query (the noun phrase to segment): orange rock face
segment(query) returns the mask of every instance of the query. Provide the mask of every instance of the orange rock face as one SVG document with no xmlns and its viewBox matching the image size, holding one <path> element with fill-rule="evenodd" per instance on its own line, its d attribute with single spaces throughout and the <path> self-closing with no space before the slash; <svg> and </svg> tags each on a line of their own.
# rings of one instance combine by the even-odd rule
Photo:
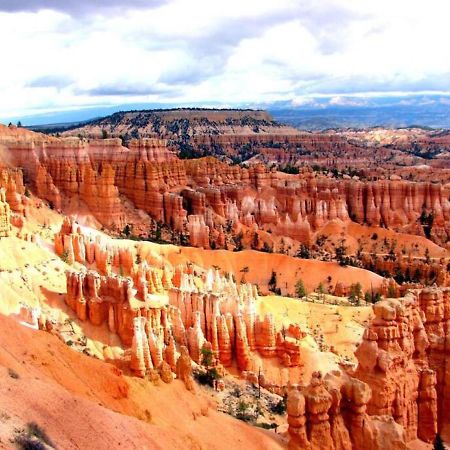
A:
<svg viewBox="0 0 450 450">
<path fill-rule="evenodd" d="M 449 356 L 446 345 L 448 338 L 448 301 L 449 289 L 428 288 L 409 292 L 404 298 L 382 300 L 374 305 L 375 318 L 365 331 L 363 340 L 356 352 L 359 363 L 356 371 L 352 372 L 352 376 L 328 374 L 323 380 L 319 374 L 313 375 L 310 386 L 290 389 L 287 406 L 290 440 L 289 449 L 385 449 L 387 444 L 391 448 L 405 449 L 407 443 L 418 438 L 426 442 L 433 442 L 435 436 L 448 422 L 448 374 L 446 370 Z"/>
<path fill-rule="evenodd" d="M 182 268 L 172 271 L 166 267 L 162 270 L 150 267 L 145 260 L 136 266 L 133 256 L 122 248 L 105 247 L 99 238 L 92 242 L 70 218 L 63 222 L 60 233 L 55 235 L 55 248 L 58 255 L 66 254 L 69 263 L 78 262 L 97 266 L 97 271 L 92 269 L 85 272 L 68 271 L 66 275 L 67 283 L 66 303 L 75 311 L 80 320 L 87 320 L 96 325 L 107 323 L 110 331 L 118 334 L 124 344 L 131 347 L 131 369 L 141 377 L 154 368 L 159 369 L 164 359 L 173 370 L 176 364 L 177 348 L 186 345 L 190 358 L 197 363 L 202 363 L 202 348 L 209 345 L 213 354 L 225 367 L 231 366 L 235 358 L 241 371 L 249 369 L 253 361 L 252 351 L 258 351 L 262 357 L 277 357 L 286 367 L 302 367 L 302 362 L 299 342 L 306 336 L 294 324 L 282 335 L 276 331 L 272 315 L 257 318 L 255 303 L 258 295 L 255 288 L 248 284 L 237 285 L 230 277 L 224 277 L 212 269 L 204 274 L 200 284 L 192 272 Z M 128 277 L 115 274 L 126 273 Z"/>
<path fill-rule="evenodd" d="M 370 385 L 374 394 L 367 407 L 370 414 L 392 414 L 396 422 L 403 426 L 408 441 L 418 437 L 427 442 L 432 442 L 436 433 L 442 426 L 448 416 L 448 374 L 446 370 L 449 356 L 445 349 L 448 336 L 446 309 L 448 298 L 448 289 L 429 288 L 410 292 L 405 298 L 383 300 L 374 306 L 375 317 L 369 329 L 365 332 L 363 341 L 356 353 L 359 360 L 359 365 L 355 375 Z"/>
<path fill-rule="evenodd" d="M 313 450 L 325 449 L 360 450 L 381 450 L 386 448 L 387 442 L 391 449 L 406 449 L 406 440 L 402 428 L 393 421 L 389 416 L 373 418 L 367 414 L 366 407 L 371 395 L 371 391 L 368 385 L 356 379 L 345 376 L 337 377 L 331 374 L 324 379 L 316 372 L 307 387 L 292 386 L 288 394 L 287 407 L 289 430 L 289 450 L 296 450 L 306 449 Z"/>
<path fill-rule="evenodd" d="M 122 146 L 120 139 L 109 139 L 85 141 L 73 138 L 43 140 L 41 135 L 31 135 L 21 140 L 6 142 L 14 164 L 22 169 L 40 197 L 48 200 L 57 209 L 64 208 L 68 200 L 75 198 L 87 205 L 97 220 L 110 229 L 121 231 L 128 220 L 124 203 L 125 198 L 132 202 L 135 208 L 144 211 L 156 222 L 163 223 L 175 232 L 188 235 L 190 244 L 208 248 L 212 239 L 219 247 L 225 244 L 223 237 L 219 239 L 229 221 L 234 231 L 243 225 L 307 243 L 315 230 L 334 220 L 351 221 L 371 226 L 380 226 L 403 232 L 430 236 L 436 243 L 446 243 L 450 234 L 450 207 L 448 185 L 433 183 L 396 180 L 361 181 L 350 179 L 338 180 L 306 172 L 288 177 L 259 165 L 243 168 L 226 164 L 210 157 L 197 160 L 180 160 L 168 149 L 166 141 L 159 139 L 132 140 L 127 148 Z M 8 191 L 23 194 L 23 188 L 15 178 Z M 20 201 L 12 194 L 8 201 L 12 209 L 20 208 Z M 432 217 L 432 227 L 423 222 L 423 217 Z"/>
<path fill-rule="evenodd" d="M 0 237 L 4 237 L 9 235 L 11 230 L 11 226 L 10 221 L 11 216 L 9 204 L 6 201 L 6 194 L 3 188 L 0 191 Z"/>
</svg>

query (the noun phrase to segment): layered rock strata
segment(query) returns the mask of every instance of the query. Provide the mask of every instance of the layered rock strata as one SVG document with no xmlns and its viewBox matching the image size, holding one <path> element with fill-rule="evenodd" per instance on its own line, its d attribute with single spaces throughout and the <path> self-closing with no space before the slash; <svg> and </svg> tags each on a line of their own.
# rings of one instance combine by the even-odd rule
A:
<svg viewBox="0 0 450 450">
<path fill-rule="evenodd" d="M 27 135 L 26 139 L 7 143 L 13 163 L 22 169 L 40 197 L 47 199 L 57 210 L 64 204 L 63 199 L 76 197 L 85 203 L 103 225 L 121 231 L 127 220 L 122 197 L 131 201 L 137 209 L 145 211 L 156 221 L 165 224 L 173 230 L 188 235 L 192 245 L 208 247 L 230 222 L 234 231 L 243 225 L 305 242 L 309 241 L 313 232 L 332 220 L 351 221 L 372 226 L 381 226 L 404 232 L 429 236 L 438 243 L 446 243 L 450 234 L 450 207 L 448 185 L 397 180 L 360 181 L 351 179 L 336 180 L 306 172 L 289 177 L 259 165 L 243 168 L 222 163 L 211 157 L 198 160 L 179 160 L 168 148 L 165 140 L 151 139 L 131 141 L 128 148 L 122 146 L 120 139 L 111 139 L 84 141 L 75 138 L 40 140 L 33 140 Z"/>
<path fill-rule="evenodd" d="M 125 248 L 105 245 L 100 237 L 90 238 L 69 218 L 63 222 L 60 232 L 55 235 L 55 251 L 70 264 L 76 262 L 87 265 L 90 269 L 80 272 L 70 270 L 66 273 L 67 287 L 66 302 L 81 321 L 87 320 L 96 325 L 107 324 L 110 331 L 118 334 L 125 345 L 132 347 L 132 368 L 139 376 L 154 368 L 158 369 L 164 360 L 173 368 L 176 363 L 177 347 L 186 346 L 193 361 L 199 365 L 202 361 L 202 349 L 208 344 L 219 364 L 229 368 L 235 359 L 240 370 L 256 369 L 253 352 L 258 352 L 261 356 L 278 358 L 285 367 L 302 367 L 300 342 L 306 335 L 293 325 L 282 334 L 275 328 L 274 319 L 270 314 L 260 317 L 256 314 L 257 287 L 245 283 L 237 285 L 230 276 L 224 277 L 216 270 L 211 269 L 200 276 L 193 274 L 189 268 L 179 267 L 174 270 L 166 266 L 161 269 L 149 265 L 145 260 L 137 264 L 133 255 Z M 151 354 L 147 358 L 147 346 Z"/>
<path fill-rule="evenodd" d="M 314 373 L 309 386 L 291 386 L 288 396 L 287 404 L 289 443 L 289 450 L 384 450 L 388 444 L 390 449 L 401 450 L 406 449 L 406 440 L 404 430 L 389 416 L 370 416 L 367 412 L 367 404 L 371 397 L 371 390 L 368 385 L 354 378 L 342 375 L 338 376 L 330 374 L 323 379 L 320 373 Z"/>
<path fill-rule="evenodd" d="M 448 387 L 450 380 L 448 370 L 450 354 L 448 350 L 449 335 L 448 324 L 449 316 L 448 305 L 449 289 L 427 288 L 421 290 L 411 291 L 403 298 L 383 300 L 374 306 L 375 317 L 370 327 L 365 331 L 363 341 L 356 352 L 359 363 L 355 376 L 370 385 L 373 395 L 368 404 L 368 412 L 372 415 L 392 415 L 397 423 L 404 428 L 407 441 L 418 438 L 431 443 L 448 416 L 449 391 Z"/>
<path fill-rule="evenodd" d="M 6 194 L 5 189 L 1 188 L 0 191 L 0 237 L 5 237 L 9 235 L 11 230 L 11 216 L 10 207 L 6 200 Z"/>
</svg>

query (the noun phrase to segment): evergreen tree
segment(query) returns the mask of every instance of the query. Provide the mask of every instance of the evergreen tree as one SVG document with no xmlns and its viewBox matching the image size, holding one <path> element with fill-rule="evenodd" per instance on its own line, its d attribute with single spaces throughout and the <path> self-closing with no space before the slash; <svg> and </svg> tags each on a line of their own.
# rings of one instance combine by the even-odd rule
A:
<svg viewBox="0 0 450 450">
<path fill-rule="evenodd" d="M 242 251 L 243 249 L 243 245 L 242 241 L 243 237 L 243 233 L 241 231 L 239 234 L 234 237 L 233 238 L 235 244 L 235 248 L 234 250 L 235 252 Z"/>
<path fill-rule="evenodd" d="M 295 288 L 295 289 L 297 297 L 302 298 L 306 297 L 307 296 L 307 292 L 303 282 L 300 278 L 296 283 Z"/>
<path fill-rule="evenodd" d="M 269 290 L 277 295 L 281 295 L 281 290 L 278 286 L 277 288 L 277 275 L 275 271 L 272 271 L 271 277 L 268 283 L 268 286 Z"/>
<path fill-rule="evenodd" d="M 388 292 L 387 294 L 388 298 L 395 298 L 396 296 L 396 291 L 394 286 L 392 285 L 391 284 L 388 288 Z"/>
<path fill-rule="evenodd" d="M 272 271 L 270 281 L 269 279 L 268 286 L 270 291 L 274 291 L 274 290 L 276 287 L 277 283 L 277 279 L 276 272 Z"/>
<path fill-rule="evenodd" d="M 254 232 L 252 240 L 251 247 L 252 249 L 257 250 L 259 249 L 259 237 L 257 232 Z"/>
<path fill-rule="evenodd" d="M 128 238 L 131 234 L 131 228 L 129 224 L 126 224 L 122 232 L 122 234 Z"/>
<path fill-rule="evenodd" d="M 434 442 L 434 450 L 446 450 L 446 446 L 445 446 L 440 434 L 436 434 L 436 436 Z"/>
<path fill-rule="evenodd" d="M 300 246 L 298 251 L 296 255 L 295 256 L 299 258 L 306 259 L 310 259 L 311 256 L 309 248 L 304 244 L 302 243 Z"/>
<path fill-rule="evenodd" d="M 354 304 L 359 304 L 359 303 L 363 296 L 361 283 L 357 282 L 357 283 L 351 285 L 350 290 L 349 301 Z"/>
<path fill-rule="evenodd" d="M 337 247 L 336 248 L 336 259 L 341 266 L 345 266 L 348 265 L 348 259 L 346 255 L 347 251 L 347 247 L 345 245 L 345 239 L 342 239 L 339 246 Z"/>
<path fill-rule="evenodd" d="M 156 224 L 155 235 L 155 240 L 156 242 L 160 242 L 161 241 L 162 233 L 162 224 L 161 222 L 157 222 Z"/>
<path fill-rule="evenodd" d="M 321 281 L 318 286 L 316 290 L 316 291 L 319 295 L 319 301 L 320 299 L 323 303 L 324 299 L 325 289 L 323 284 Z"/>
</svg>

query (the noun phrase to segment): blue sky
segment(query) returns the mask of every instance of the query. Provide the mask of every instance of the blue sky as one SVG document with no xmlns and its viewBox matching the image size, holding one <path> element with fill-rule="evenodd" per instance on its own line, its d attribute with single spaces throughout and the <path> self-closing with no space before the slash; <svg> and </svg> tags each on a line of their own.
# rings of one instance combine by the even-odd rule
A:
<svg viewBox="0 0 450 450">
<path fill-rule="evenodd" d="M 0 119 L 54 111 L 113 105 L 143 103 L 180 105 L 201 104 L 228 106 L 288 101 L 295 105 L 314 105 L 319 97 L 333 104 L 363 104 L 374 97 L 395 95 L 406 100 L 410 95 L 437 94 L 445 101 L 450 97 L 450 31 L 450 3 L 445 0 L 295 0 L 104 0 L 0 0 L 0 37 L 2 44 L 2 61 L 0 73 Z"/>
</svg>

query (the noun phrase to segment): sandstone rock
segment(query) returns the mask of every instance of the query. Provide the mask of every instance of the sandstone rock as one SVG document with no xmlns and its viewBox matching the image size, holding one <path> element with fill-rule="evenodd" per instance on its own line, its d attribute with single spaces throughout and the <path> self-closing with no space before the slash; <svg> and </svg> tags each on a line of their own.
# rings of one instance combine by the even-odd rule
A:
<svg viewBox="0 0 450 450">
<path fill-rule="evenodd" d="M 167 362 L 163 361 L 160 367 L 159 373 L 162 381 L 167 384 L 172 382 L 173 380 L 173 374 L 171 368 Z"/>
<path fill-rule="evenodd" d="M 10 207 L 6 200 L 6 195 L 5 191 L 2 187 L 0 190 L 0 237 L 5 237 L 10 235 L 11 229 L 10 219 L 11 217 Z"/>
<path fill-rule="evenodd" d="M 177 378 L 183 381 L 185 385 L 187 390 L 192 391 L 194 390 L 194 382 L 193 378 L 192 373 L 191 359 L 187 347 L 182 346 L 180 349 L 181 353 L 177 361 L 176 370 Z"/>
</svg>

